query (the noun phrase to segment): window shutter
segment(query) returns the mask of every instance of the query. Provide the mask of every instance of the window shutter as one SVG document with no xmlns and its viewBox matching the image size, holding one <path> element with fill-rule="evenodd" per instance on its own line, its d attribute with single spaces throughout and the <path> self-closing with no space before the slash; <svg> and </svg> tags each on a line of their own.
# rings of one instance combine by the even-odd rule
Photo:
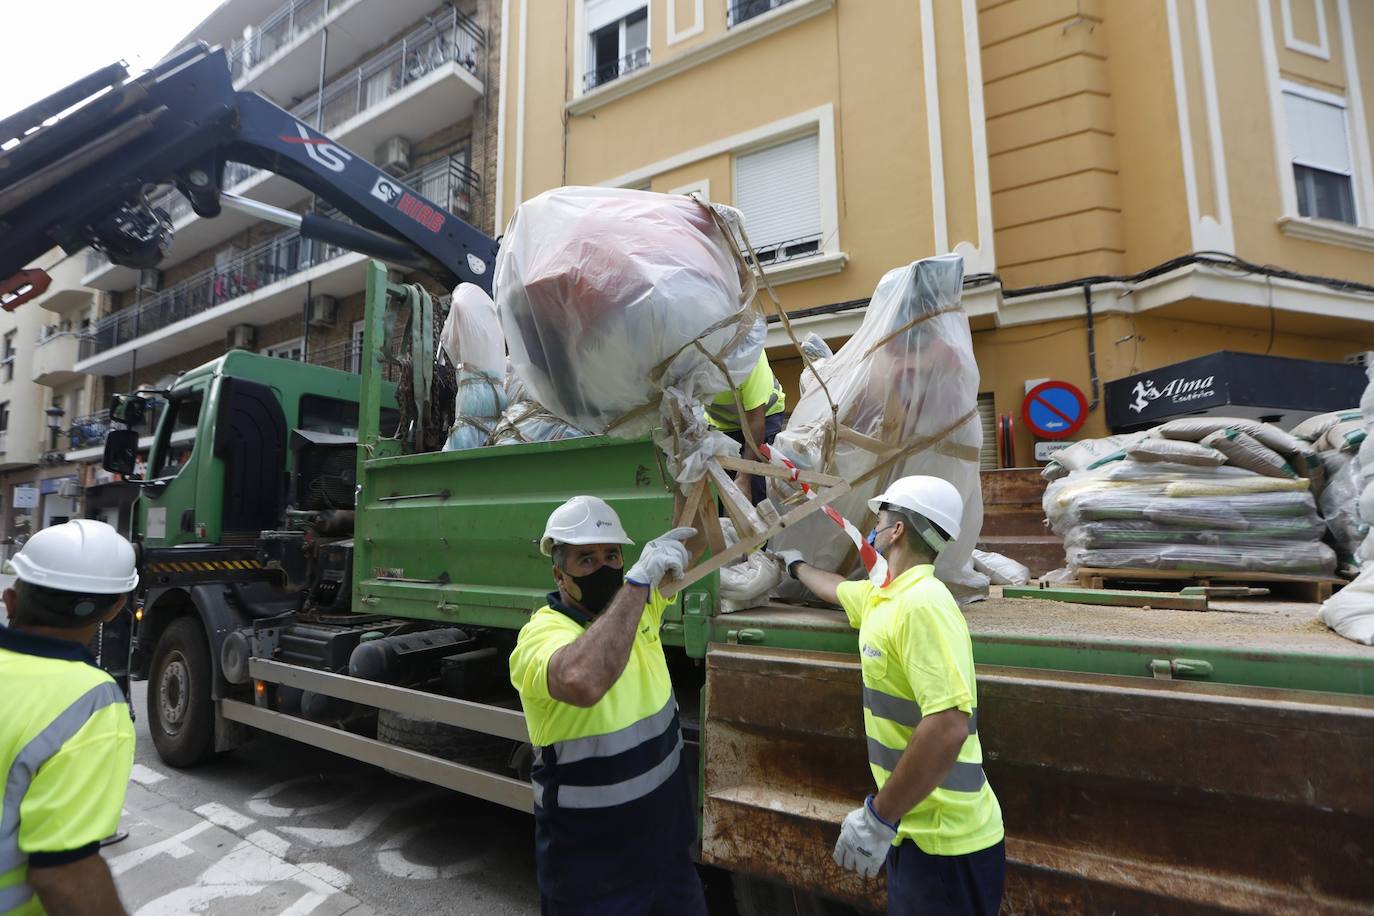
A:
<svg viewBox="0 0 1374 916">
<path fill-rule="evenodd" d="M 646 8 L 646 0 L 586 0 L 584 19 L 585 29 L 589 34 L 613 22 L 623 19 L 638 10 Z"/>
<path fill-rule="evenodd" d="M 755 248 L 761 249 L 786 241 L 821 234 L 818 154 L 818 137 L 814 134 L 755 152 L 737 156 L 735 162 L 735 205 L 745 215 L 745 228 Z"/>
<path fill-rule="evenodd" d="M 1345 111 L 1342 107 L 1285 91 L 1283 95 L 1290 144 L 1293 160 L 1297 164 L 1348 175 L 1352 173 Z"/>
<path fill-rule="evenodd" d="M 995 407 L 994 393 L 980 393 L 977 397 L 977 407 L 983 437 L 979 455 L 980 470 L 995 470 L 999 469 L 997 442 L 997 418 Z"/>
</svg>

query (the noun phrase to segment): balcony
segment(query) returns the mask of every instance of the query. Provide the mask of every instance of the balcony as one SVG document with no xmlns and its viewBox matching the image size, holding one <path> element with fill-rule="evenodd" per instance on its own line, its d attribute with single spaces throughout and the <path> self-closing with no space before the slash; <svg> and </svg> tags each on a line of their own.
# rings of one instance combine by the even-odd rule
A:
<svg viewBox="0 0 1374 916">
<path fill-rule="evenodd" d="M 466 17 L 452 11 L 417 29 L 379 55 L 330 82 L 324 89 L 321 129 L 336 142 L 370 160 L 378 145 L 392 136 L 401 135 L 417 141 L 465 118 L 484 91 L 477 74 L 484 39 L 480 30 Z M 153 205 L 167 211 L 173 222 L 174 242 L 162 266 L 171 266 L 228 239 L 257 222 L 254 217 L 227 209 L 214 219 L 198 218 L 180 192 L 171 190 L 153 199 Z M 288 208 L 309 196 L 306 190 L 280 175 L 238 163 L 227 163 L 223 186 L 233 194 Z M 107 290 L 129 289 L 137 282 L 138 271 L 112 265 L 100 254 L 82 282 L 86 286 Z M 293 109 L 292 115 L 314 126 L 321 99 L 313 96 Z"/>
<path fill-rule="evenodd" d="M 347 296 L 363 289 L 365 256 L 301 237 L 292 230 L 262 242 L 227 263 L 198 273 L 145 302 L 104 317 L 82 337 L 76 371 L 106 375 L 127 371 L 133 364 L 136 350 L 138 365 L 150 365 L 177 353 L 222 340 L 226 331 L 236 323 L 263 324 L 300 312 L 303 301 L 302 287 L 309 281 L 312 295 Z M 402 178 L 406 183 L 459 216 L 469 207 L 478 179 L 459 159 L 444 157 Z"/>
<path fill-rule="evenodd" d="M 792 0 L 732 0 L 727 9 L 727 27 L 731 28 L 763 15 L 786 4 Z"/>
<path fill-rule="evenodd" d="M 635 50 L 620 59 L 601 64 L 584 74 L 583 91 L 590 91 L 612 81 L 649 65 L 650 61 L 650 48 L 644 47 Z"/>
<path fill-rule="evenodd" d="M 436 18 L 444 13 L 435 12 L 434 0 L 389 0 L 385 4 L 360 0 L 291 0 L 259 23 L 245 30 L 245 37 L 234 42 L 229 52 L 231 75 L 237 89 L 258 91 L 277 99 L 298 97 L 316 87 L 319 74 L 319 44 L 314 40 L 325 28 L 329 29 L 328 58 L 335 61 L 353 61 L 374 50 L 379 37 L 388 37 L 428 13 L 434 13 Z"/>
<path fill-rule="evenodd" d="M 74 368 L 79 355 L 80 335 L 68 331 L 48 334 L 37 341 L 33 362 L 32 379 L 34 383 L 48 387 L 58 387 L 77 380 L 82 376 Z"/>
</svg>

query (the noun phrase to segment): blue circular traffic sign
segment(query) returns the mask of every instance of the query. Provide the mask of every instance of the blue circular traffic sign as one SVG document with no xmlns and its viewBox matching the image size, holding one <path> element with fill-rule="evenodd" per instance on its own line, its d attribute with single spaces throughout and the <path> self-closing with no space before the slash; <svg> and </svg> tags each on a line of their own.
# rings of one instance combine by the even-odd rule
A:
<svg viewBox="0 0 1374 916">
<path fill-rule="evenodd" d="M 1038 437 L 1046 439 L 1061 439 L 1073 435 L 1083 426 L 1088 410 L 1086 398 L 1078 388 L 1070 383 L 1052 380 L 1039 384 L 1027 394 L 1023 405 L 1022 416 L 1029 429 Z"/>
</svg>

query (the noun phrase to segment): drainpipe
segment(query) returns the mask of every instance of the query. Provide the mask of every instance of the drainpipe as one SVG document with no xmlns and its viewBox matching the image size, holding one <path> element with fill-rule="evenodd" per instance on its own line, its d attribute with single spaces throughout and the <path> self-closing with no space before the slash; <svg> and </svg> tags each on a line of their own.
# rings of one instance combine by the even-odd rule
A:
<svg viewBox="0 0 1374 916">
<path fill-rule="evenodd" d="M 1091 400 L 1088 407 L 1090 412 L 1098 407 L 1100 400 L 1100 387 L 1096 361 L 1094 316 L 1091 283 L 1085 282 L 1083 288 L 1086 310 L 1087 350 L 1091 387 Z"/>
</svg>

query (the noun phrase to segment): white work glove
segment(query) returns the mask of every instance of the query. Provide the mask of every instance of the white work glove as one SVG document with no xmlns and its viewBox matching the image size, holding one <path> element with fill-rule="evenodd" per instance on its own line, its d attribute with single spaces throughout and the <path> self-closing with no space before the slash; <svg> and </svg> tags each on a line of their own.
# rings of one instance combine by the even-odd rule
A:
<svg viewBox="0 0 1374 916">
<path fill-rule="evenodd" d="M 673 572 L 680 578 L 690 563 L 690 556 L 684 542 L 697 534 L 696 529 L 691 527 L 678 527 L 653 540 L 646 543 L 637 561 L 626 574 L 625 579 L 631 584 L 655 589 L 668 572 Z"/>
<path fill-rule="evenodd" d="M 885 861 L 891 844 L 897 833 L 897 828 L 883 820 L 872 807 L 873 795 L 866 797 L 864 806 L 852 811 L 845 817 L 833 855 L 834 861 L 844 869 L 856 872 L 866 878 L 875 878 Z"/>
<path fill-rule="evenodd" d="M 801 552 L 797 550 L 788 549 L 786 550 L 773 551 L 771 554 L 784 564 L 784 568 L 788 575 L 795 579 L 796 576 L 793 570 L 793 563 L 805 562 L 805 558 Z"/>
</svg>

